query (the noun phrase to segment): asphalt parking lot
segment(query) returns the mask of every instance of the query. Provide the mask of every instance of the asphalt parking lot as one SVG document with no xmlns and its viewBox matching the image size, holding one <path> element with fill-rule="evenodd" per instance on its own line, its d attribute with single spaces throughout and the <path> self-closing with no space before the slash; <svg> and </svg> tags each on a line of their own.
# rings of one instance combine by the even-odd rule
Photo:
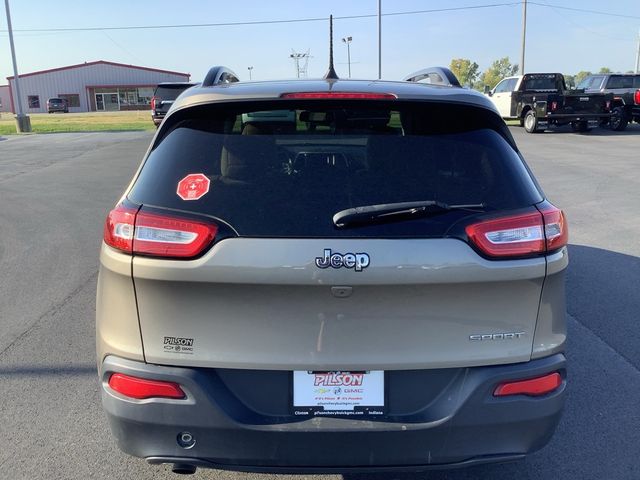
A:
<svg viewBox="0 0 640 480">
<path fill-rule="evenodd" d="M 124 456 L 116 448 L 100 406 L 94 354 L 94 317 L 98 254 L 104 217 L 122 192 L 137 167 L 152 135 L 148 132 L 39 135 L 0 138 L 0 432 L 0 479 L 145 479 L 176 478 L 167 467 L 150 467 L 144 461 Z M 395 475 L 379 475 L 374 478 L 428 479 L 432 480 L 511 479 L 598 479 L 637 480 L 640 476 L 637 459 L 640 449 L 640 310 L 640 126 L 636 124 L 621 134 L 600 130 L 577 135 L 566 130 L 531 135 L 516 127 L 511 128 L 517 142 L 551 201 L 566 211 L 570 224 L 570 267 L 568 275 L 569 349 L 569 381 L 567 409 L 555 436 L 546 448 L 522 462 L 461 470 Z M 245 480 L 272 476 L 200 470 L 193 478 Z M 363 479 L 369 476 L 347 475 L 348 479 Z M 320 480 L 341 476 L 318 476 Z"/>
</svg>

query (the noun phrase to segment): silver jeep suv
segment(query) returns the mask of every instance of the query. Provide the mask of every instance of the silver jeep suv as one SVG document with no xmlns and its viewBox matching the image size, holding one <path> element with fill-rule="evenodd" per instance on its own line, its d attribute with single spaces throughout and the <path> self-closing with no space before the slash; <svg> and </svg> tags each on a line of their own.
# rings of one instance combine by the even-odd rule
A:
<svg viewBox="0 0 640 480">
<path fill-rule="evenodd" d="M 203 84 L 184 93 L 167 114 L 131 184 L 106 220 L 97 298 L 97 352 L 103 404 L 120 448 L 151 463 L 172 463 L 175 472 L 192 473 L 198 467 L 277 472 L 346 472 L 354 470 L 442 468 L 517 459 L 544 446 L 553 434 L 562 412 L 566 385 L 564 272 L 567 265 L 567 226 L 562 212 L 546 200 L 496 109 L 483 95 L 460 88 L 451 73 L 439 68 L 402 82 L 323 79 L 256 83 L 222 82 L 224 68 L 214 68 Z"/>
</svg>

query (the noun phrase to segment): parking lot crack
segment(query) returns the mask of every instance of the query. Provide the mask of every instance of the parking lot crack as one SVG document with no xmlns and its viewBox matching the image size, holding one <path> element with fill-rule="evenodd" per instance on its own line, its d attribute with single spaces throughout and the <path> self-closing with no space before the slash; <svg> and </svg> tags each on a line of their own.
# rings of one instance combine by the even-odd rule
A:
<svg viewBox="0 0 640 480">
<path fill-rule="evenodd" d="M 41 315 L 23 332 L 19 335 L 4 348 L 0 352 L 0 359 L 15 345 L 27 336 L 40 325 L 42 321 L 46 318 L 54 315 L 63 308 L 77 295 L 85 288 L 86 284 L 97 278 L 98 273 L 97 268 L 90 276 L 81 281 L 77 287 L 63 299 L 59 302 L 55 304 L 48 310 Z"/>
</svg>

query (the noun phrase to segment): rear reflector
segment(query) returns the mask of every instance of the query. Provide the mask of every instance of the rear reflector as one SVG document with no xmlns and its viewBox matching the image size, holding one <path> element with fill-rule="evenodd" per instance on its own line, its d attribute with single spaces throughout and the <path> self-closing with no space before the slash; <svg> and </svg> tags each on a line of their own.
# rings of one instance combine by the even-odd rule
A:
<svg viewBox="0 0 640 480">
<path fill-rule="evenodd" d="M 109 385 L 112 389 L 121 394 L 128 397 L 138 399 L 161 398 L 184 399 L 186 395 L 178 384 L 171 382 L 152 380 L 129 376 L 124 374 L 116 373 L 109 378 Z"/>
<path fill-rule="evenodd" d="M 494 219 L 484 221 L 467 226 L 465 230 L 470 241 L 485 255 L 498 258 L 519 257 L 547 253 L 558 250 L 568 244 L 568 230 L 563 212 L 552 205 L 548 204 L 540 211 Z"/>
<path fill-rule="evenodd" d="M 177 217 L 163 215 L 130 209 L 119 205 L 107 215 L 104 233 L 104 240 L 108 245 L 128 253 L 135 253 L 153 256 L 176 258 L 190 258 L 198 255 L 211 244 L 215 237 L 218 227 L 214 224 Z"/>
<path fill-rule="evenodd" d="M 524 395 L 533 396 L 541 396 L 556 390 L 562 383 L 562 379 L 559 373 L 557 372 L 540 377 L 522 381 L 510 382 L 499 385 L 494 392 L 494 396 Z"/>
<path fill-rule="evenodd" d="M 279 97 L 286 99 L 366 99 L 393 100 L 397 99 L 397 96 L 393 94 L 383 93 L 351 92 L 298 92 L 296 93 L 284 93 Z"/>
</svg>

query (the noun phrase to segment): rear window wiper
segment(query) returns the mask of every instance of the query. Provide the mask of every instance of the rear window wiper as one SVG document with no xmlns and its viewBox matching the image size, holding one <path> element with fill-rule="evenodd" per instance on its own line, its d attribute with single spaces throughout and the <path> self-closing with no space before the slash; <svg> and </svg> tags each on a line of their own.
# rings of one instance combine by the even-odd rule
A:
<svg viewBox="0 0 640 480">
<path fill-rule="evenodd" d="M 354 225 L 362 225 L 398 221 L 443 213 L 454 210 L 484 211 L 486 206 L 484 203 L 474 204 L 449 204 L 442 202 L 430 200 L 428 201 L 398 202 L 399 203 L 382 204 L 354 207 L 337 212 L 333 217 L 333 222 L 336 227 L 341 228 Z"/>
</svg>

